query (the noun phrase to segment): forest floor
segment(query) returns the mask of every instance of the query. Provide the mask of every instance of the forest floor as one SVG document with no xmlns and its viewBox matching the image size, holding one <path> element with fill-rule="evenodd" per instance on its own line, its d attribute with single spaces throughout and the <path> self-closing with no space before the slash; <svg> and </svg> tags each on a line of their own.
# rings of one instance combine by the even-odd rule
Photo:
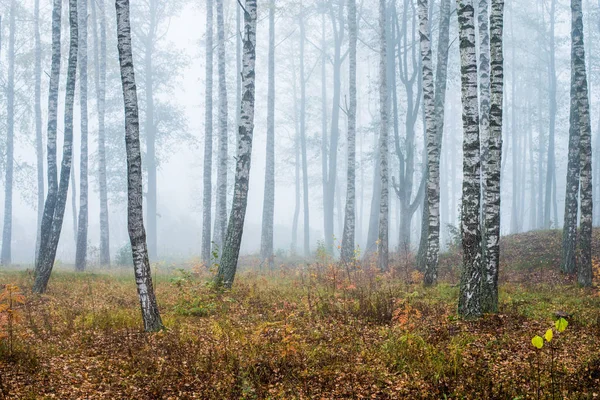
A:
<svg viewBox="0 0 600 400">
<path fill-rule="evenodd" d="M 353 269 L 334 264 L 323 255 L 308 264 L 288 259 L 276 272 L 253 271 L 260 263 L 248 257 L 231 291 L 217 291 L 208 284 L 210 273 L 191 262 L 185 265 L 154 265 L 156 292 L 166 330 L 155 334 L 143 334 L 134 280 L 130 269 L 74 273 L 60 267 L 51 278 L 47 295 L 31 296 L 32 272 L 0 270 L 0 306 L 7 303 L 8 282 L 14 285 L 11 328 L 5 309 L 0 326 L 0 399 L 358 399 L 362 398 L 385 399 L 600 399 L 600 285 L 586 290 L 578 288 L 571 277 L 559 274 L 560 233 L 551 231 L 504 237 L 499 314 L 467 322 L 456 317 L 460 255 L 453 251 L 441 257 L 441 283 L 432 289 L 421 286 L 422 277 L 409 257 L 396 258 L 392 271 L 382 275 L 368 265 Z M 554 324 L 557 313 L 568 319 L 568 327 L 539 350 L 531 344 L 533 335 L 543 336 Z M 600 276 L 598 231 L 594 249 L 596 277 Z"/>
</svg>

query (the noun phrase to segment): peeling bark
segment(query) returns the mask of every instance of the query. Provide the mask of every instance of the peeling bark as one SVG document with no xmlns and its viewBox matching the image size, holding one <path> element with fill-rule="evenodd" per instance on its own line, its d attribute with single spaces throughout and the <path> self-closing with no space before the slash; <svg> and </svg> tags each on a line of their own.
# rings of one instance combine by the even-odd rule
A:
<svg viewBox="0 0 600 400">
<path fill-rule="evenodd" d="M 463 175 L 461 228 L 462 232 L 463 262 L 458 309 L 459 314 L 466 318 L 480 317 L 481 313 L 480 295 L 481 275 L 481 233 L 480 226 L 481 166 L 479 128 L 479 117 L 477 63 L 475 39 L 475 28 L 473 0 L 458 0 L 458 13 L 461 64 L 463 137 Z"/>
</svg>

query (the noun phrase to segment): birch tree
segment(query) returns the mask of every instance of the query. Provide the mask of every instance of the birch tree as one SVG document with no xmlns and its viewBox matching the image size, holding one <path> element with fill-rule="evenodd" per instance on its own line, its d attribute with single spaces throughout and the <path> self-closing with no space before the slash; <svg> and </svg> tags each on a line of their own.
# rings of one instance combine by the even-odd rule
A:
<svg viewBox="0 0 600 400">
<path fill-rule="evenodd" d="M 356 222 L 356 190 L 355 186 L 356 182 L 356 121 L 357 99 L 356 77 L 357 59 L 357 29 L 356 0 L 348 0 L 347 6 L 348 10 L 349 52 L 349 106 L 347 112 L 348 123 L 347 144 L 348 153 L 347 157 L 347 185 L 346 202 L 343 233 L 341 247 L 341 258 L 342 262 L 350 262 L 354 257 Z"/>
<path fill-rule="evenodd" d="M 0 264 L 5 265 L 10 265 L 12 260 L 11 249 L 12 242 L 13 192 L 14 166 L 14 130 L 15 120 L 14 116 L 15 112 L 15 41 L 16 19 L 16 0 L 11 0 L 9 14 L 9 29 L 8 50 L 7 54 L 8 60 L 8 70 L 6 86 L 6 101 L 7 119 L 6 123 L 7 129 L 5 161 L 6 163 L 5 175 L 4 206 L 4 219 L 2 241 L 2 247 L 0 257 Z"/>
<path fill-rule="evenodd" d="M 76 270 L 81 271 L 85 270 L 87 254 L 88 218 L 88 70 L 88 13 L 87 0 L 80 0 L 79 6 L 79 41 L 78 48 L 79 54 L 78 58 L 80 75 L 79 79 L 80 87 L 80 117 L 81 137 L 80 164 L 80 194 L 77 239 L 76 246 L 76 261 L 75 266 Z"/>
<path fill-rule="evenodd" d="M 305 72 L 305 43 L 306 39 L 304 15 L 304 9 L 301 3 L 301 9 L 299 18 L 300 32 L 300 49 L 299 53 L 300 63 L 299 69 L 300 81 L 300 140 L 302 163 L 303 187 L 303 205 L 304 255 L 306 257 L 310 256 L 310 238 L 309 197 L 308 170 L 306 120 L 306 84 L 307 78 Z"/>
<path fill-rule="evenodd" d="M 326 145 L 326 131 L 327 124 L 323 123 L 322 150 L 323 163 L 324 207 L 324 223 L 325 245 L 330 254 L 333 250 L 334 228 L 334 205 L 336 189 L 337 169 L 337 157 L 339 137 L 339 118 L 341 98 L 341 68 L 346 55 L 342 53 L 342 45 L 345 35 L 345 31 L 343 13 L 343 2 L 340 2 L 336 13 L 333 6 L 333 2 L 329 2 L 329 11 L 328 9 L 333 32 L 334 44 L 334 52 L 332 60 L 333 68 L 333 92 L 331 114 L 331 132 L 329 138 L 329 146 Z M 323 72 L 322 70 L 323 88 L 325 81 L 325 69 L 324 65 L 325 55 L 325 41 L 323 40 L 322 56 Z M 325 119 L 327 113 L 323 111 L 323 118 Z M 325 94 L 322 101 L 326 102 Z"/>
<path fill-rule="evenodd" d="M 503 122 L 504 71 L 503 48 L 503 30 L 504 0 L 492 0 L 491 4 L 490 27 L 491 36 L 490 40 L 491 46 L 490 56 L 491 70 L 491 78 L 490 129 L 486 142 L 487 156 L 484 161 L 484 203 L 483 208 L 484 226 L 482 294 L 481 303 L 483 313 L 498 312 L 498 279 L 500 252 L 499 241 L 500 241 L 501 195 L 502 130 Z"/>
<path fill-rule="evenodd" d="M 572 19 L 573 53 L 575 58 L 572 64 L 575 69 L 575 79 L 577 106 L 579 121 L 580 183 L 581 202 L 580 217 L 580 232 L 579 237 L 580 257 L 577 264 L 578 282 L 581 286 L 588 287 L 592 285 L 593 272 L 592 267 L 592 232 L 593 210 L 592 162 L 591 126 L 587 76 L 585 60 L 582 0 L 571 0 Z"/>
<path fill-rule="evenodd" d="M 388 152 L 388 98 L 387 75 L 387 59 L 386 52 L 387 48 L 386 15 L 386 0 L 379 0 L 379 7 L 380 50 L 379 73 L 379 95 L 380 117 L 379 154 L 381 189 L 381 196 L 379 212 L 378 261 L 378 266 L 380 270 L 385 271 L 388 269 L 389 257 L 389 231 L 388 224 L 389 208 L 388 204 L 389 200 Z"/>
<path fill-rule="evenodd" d="M 578 29 L 577 14 L 576 4 L 577 0 L 572 0 L 571 38 L 571 75 L 569 129 L 568 159 L 566 183 L 565 206 L 563 230 L 562 245 L 561 272 L 571 274 L 576 272 L 577 221 L 579 205 L 580 177 L 580 133 L 581 135 L 579 108 L 577 85 L 577 66 L 576 64 L 579 35 L 584 33 Z"/>
<path fill-rule="evenodd" d="M 263 261 L 267 259 L 269 269 L 274 269 L 273 240 L 273 233 L 275 198 L 275 0 L 270 0 L 269 5 L 269 41 L 268 76 L 268 85 L 267 106 L 268 110 L 267 123 L 266 158 L 264 196 L 263 204 L 261 246 L 261 257 Z"/>
<path fill-rule="evenodd" d="M 125 112 L 125 137 L 127 157 L 128 205 L 127 209 L 128 219 L 128 229 L 131 245 L 135 277 L 145 331 L 149 332 L 163 330 L 162 321 L 159 312 L 153 288 L 143 217 L 142 165 L 139 132 L 138 104 L 132 52 L 130 16 L 129 11 L 129 0 L 116 0 L 117 29 L 119 60 Z"/>
<path fill-rule="evenodd" d="M 44 167 L 43 162 L 44 152 L 43 148 L 42 125 L 41 94 L 41 75 L 42 51 L 40 31 L 40 0 L 34 0 L 34 44 L 35 48 L 34 75 L 35 84 L 34 93 L 35 134 L 36 154 L 37 178 L 37 223 L 36 248 L 36 255 L 35 259 L 37 260 L 38 251 L 40 242 L 41 228 L 44 210 L 45 189 L 44 180 Z"/>
<path fill-rule="evenodd" d="M 547 229 L 551 227 L 551 212 L 552 196 L 556 197 L 556 190 L 555 183 L 556 179 L 555 164 L 555 134 L 557 105 L 556 92 L 557 88 L 556 65 L 555 23 L 556 17 L 556 0 L 551 0 L 550 18 L 549 45 L 548 81 L 549 99 L 549 105 L 548 114 L 550 119 L 549 124 L 547 159 L 544 201 L 544 227 Z M 555 214 L 556 212 L 556 203 L 555 205 Z M 559 222 L 555 220 L 556 225 Z"/>
<path fill-rule="evenodd" d="M 246 0 L 243 8 L 244 14 L 244 29 L 243 40 L 242 83 L 243 93 L 240 114 L 240 123 L 238 127 L 236 169 L 233 200 L 225 242 L 217 276 L 217 283 L 226 287 L 232 287 L 235 276 L 243 231 L 248 195 L 251 162 L 253 133 L 254 127 L 255 87 L 256 38 L 257 0 Z"/>
<path fill-rule="evenodd" d="M 427 248 L 425 277 L 424 281 L 427 286 L 435 283 L 439 252 L 439 230 L 440 226 L 439 217 L 439 149 L 437 145 L 437 134 L 435 113 L 433 67 L 429 20 L 429 9 L 427 0 L 418 0 L 420 48 L 421 55 L 423 94 L 423 101 L 425 117 L 427 157 L 427 202 L 424 206 L 428 208 Z"/>
<path fill-rule="evenodd" d="M 213 141 L 213 102 L 212 98 L 213 94 L 213 0 L 206 0 L 206 27 L 205 50 L 206 63 L 205 70 L 205 129 L 204 146 L 203 179 L 203 215 L 201 255 L 202 261 L 205 266 L 211 266 L 211 234 L 212 212 L 212 163 Z"/>
<path fill-rule="evenodd" d="M 431 285 L 436 283 L 439 254 L 439 244 L 440 220 L 439 215 L 440 203 L 440 159 L 444 120 L 444 108 L 447 79 L 448 50 L 449 46 L 450 0 L 443 0 L 440 4 L 440 15 L 436 78 L 434 90 L 431 42 L 429 36 L 431 31 L 428 20 L 429 9 L 427 1 L 419 1 L 420 33 L 422 60 L 424 105 L 426 116 L 427 144 L 427 193 L 424 204 L 427 209 L 427 230 L 421 234 L 427 234 L 427 248 L 424 281 L 425 285 Z"/>
<path fill-rule="evenodd" d="M 480 293 L 481 277 L 481 252 L 480 207 L 481 163 L 480 152 L 478 96 L 477 87 L 477 63 L 475 37 L 475 22 L 473 0 L 458 0 L 457 16 L 458 14 L 461 64 L 462 118 L 463 124 L 463 179 L 461 217 L 462 243 L 463 253 L 463 267 L 461 279 L 458 309 L 460 315 L 467 318 L 477 317 L 481 315 Z"/>
<path fill-rule="evenodd" d="M 216 0 L 217 22 L 217 43 L 218 63 L 219 107 L 219 130 L 217 172 L 216 212 L 213 239 L 214 244 L 220 255 L 221 254 L 227 228 L 227 175 L 228 153 L 228 139 L 227 130 L 228 108 L 226 77 L 225 40 L 225 33 L 223 9 L 223 0 Z"/>
<path fill-rule="evenodd" d="M 91 4 L 93 25 L 94 43 L 94 79 L 96 95 L 96 101 L 98 124 L 98 177 L 100 208 L 99 221 L 100 219 L 100 264 L 103 266 L 110 266 L 110 233 L 109 228 L 108 205 L 107 170 L 106 159 L 106 133 L 105 120 L 106 108 L 105 104 L 106 90 L 106 27 L 105 0 L 94 0 L 90 2 Z M 96 4 L 98 4 L 99 16 L 97 15 Z"/>
<path fill-rule="evenodd" d="M 62 0 L 53 0 L 52 23 L 52 46 L 51 69 L 49 85 L 48 104 L 47 141 L 47 166 L 48 191 L 45 202 L 43 217 L 40 229 L 40 239 L 37 253 L 35 271 L 36 277 L 42 272 L 42 268 L 47 269 L 44 258 L 48 252 L 50 244 L 50 238 L 58 194 L 57 159 L 56 151 L 57 131 L 58 94 L 60 74 L 61 52 L 61 16 Z M 34 291 L 42 292 L 45 291 L 45 284 L 41 287 L 34 288 Z M 43 272 L 47 274 L 49 280 L 49 272 Z"/>
<path fill-rule="evenodd" d="M 69 0 L 69 16 L 70 34 L 65 103 L 63 152 L 60 175 L 60 181 L 55 198 L 50 198 L 50 192 L 45 203 L 54 202 L 47 226 L 42 225 L 42 239 L 37 261 L 33 289 L 34 293 L 45 293 L 55 260 L 57 248 L 62 228 L 68 193 L 72 159 L 73 125 L 73 114 L 77 67 L 78 51 L 78 0 Z M 55 15 L 60 13 L 60 0 L 54 4 L 53 17 L 53 51 L 52 70 L 49 99 L 49 110 L 56 106 L 58 91 L 58 76 L 53 82 L 53 75 L 60 73 L 60 31 L 55 41 L 55 29 L 60 30 L 60 16 Z M 48 174 L 56 174 L 56 118 L 49 116 L 48 141 Z M 45 207 L 44 219 L 46 219 L 46 211 L 48 203 Z M 51 130 L 54 136 L 50 137 Z M 51 142 L 54 147 L 51 151 Z"/>
</svg>

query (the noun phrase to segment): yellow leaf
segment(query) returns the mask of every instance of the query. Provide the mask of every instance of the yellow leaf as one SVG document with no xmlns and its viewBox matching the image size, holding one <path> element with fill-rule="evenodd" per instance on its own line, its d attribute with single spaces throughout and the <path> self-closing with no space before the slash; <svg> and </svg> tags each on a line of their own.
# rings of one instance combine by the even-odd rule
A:
<svg viewBox="0 0 600 400">
<path fill-rule="evenodd" d="M 555 323 L 555 326 L 558 332 L 563 332 L 566 328 L 568 326 L 568 322 L 567 320 L 563 318 L 559 318 Z"/>
<path fill-rule="evenodd" d="M 545 338 L 547 342 L 549 342 L 551 341 L 553 337 L 553 333 L 552 329 L 548 329 L 545 334 L 544 337 Z"/>
<path fill-rule="evenodd" d="M 543 347 L 544 343 L 542 337 L 541 337 L 537 335 L 533 337 L 531 341 L 533 345 L 534 346 L 539 349 L 540 349 Z"/>
</svg>

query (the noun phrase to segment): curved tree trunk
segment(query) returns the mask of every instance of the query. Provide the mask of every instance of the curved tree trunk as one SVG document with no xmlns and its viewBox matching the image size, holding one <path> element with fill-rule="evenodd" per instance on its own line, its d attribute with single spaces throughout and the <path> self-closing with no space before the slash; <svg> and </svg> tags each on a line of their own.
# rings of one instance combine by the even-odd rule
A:
<svg viewBox="0 0 600 400">
<path fill-rule="evenodd" d="M 219 142 L 217 172 L 216 212 L 213 239 L 214 245 L 220 258 L 227 228 L 227 175 L 228 153 L 228 139 L 227 128 L 228 112 L 227 95 L 225 55 L 225 37 L 223 7 L 223 0 L 216 0 L 217 20 L 218 75 L 219 83 Z"/>
<path fill-rule="evenodd" d="M 244 29 L 243 48 L 242 84 L 243 90 L 240 117 L 240 124 L 238 128 L 238 143 L 233 202 L 222 255 L 216 281 L 226 287 L 231 287 L 235 278 L 246 212 L 249 184 L 254 124 L 255 92 L 255 63 L 257 0 L 246 0 L 244 10 L 244 17 L 245 25 Z"/>
<path fill-rule="evenodd" d="M 461 64 L 463 123 L 464 136 L 463 143 L 463 154 L 462 229 L 463 267 L 460 288 L 458 310 L 460 315 L 467 318 L 477 317 L 481 315 L 480 293 L 481 277 L 481 251 L 480 208 L 481 163 L 480 152 L 478 97 L 477 82 L 478 83 L 473 0 L 459 0 L 458 11 Z"/>
<path fill-rule="evenodd" d="M 40 250 L 38 260 L 36 264 L 36 275 L 33 289 L 34 293 L 45 293 L 54 263 L 63 223 L 63 219 L 67 201 L 72 159 L 73 125 L 73 114 L 77 67 L 78 49 L 78 19 L 77 0 L 69 0 L 70 41 L 65 100 L 64 133 L 63 153 L 60 176 L 60 182 L 57 193 L 50 228 L 46 231 L 42 227 L 42 238 L 48 232 L 48 238 L 41 241 L 44 246 Z M 55 62 L 54 58 L 57 54 L 60 58 L 60 49 L 55 52 L 54 43 L 55 28 L 54 23 L 58 22 L 57 29 L 60 29 L 60 18 L 56 21 L 55 12 L 60 13 L 60 2 L 53 12 L 53 60 L 52 65 L 54 74 Z M 51 151 L 49 146 L 49 173 L 51 173 L 50 155 Z M 49 144 L 51 140 L 50 135 L 50 117 L 49 120 Z M 52 105 L 54 98 L 49 101 L 49 109 Z M 60 35 L 56 44 L 60 47 Z M 51 129 L 56 132 L 55 124 Z M 50 96 L 52 99 L 52 84 Z M 54 150 L 56 136 L 54 136 Z M 59 89 L 56 85 L 56 94 Z M 60 61 L 55 65 L 60 66 Z M 54 172 L 56 167 L 54 163 Z"/>
<path fill-rule="evenodd" d="M 40 231 L 40 240 L 37 252 L 35 271 L 36 278 L 42 272 L 43 262 L 43 256 L 47 251 L 49 244 L 50 235 L 52 231 L 52 224 L 57 201 L 58 189 L 56 144 L 57 132 L 58 94 L 59 87 L 61 54 L 61 12 L 62 0 L 54 0 L 53 4 L 52 21 L 52 52 L 51 71 L 49 85 L 47 135 L 48 191 L 44 206 L 43 216 Z"/>
<path fill-rule="evenodd" d="M 266 157 L 265 180 L 262 221 L 261 250 L 261 258 L 268 261 L 269 270 L 274 268 L 273 242 L 274 207 L 275 195 L 275 0 L 270 0 L 269 5 L 269 48 L 268 71 L 268 103 Z"/>
<path fill-rule="evenodd" d="M 498 279 L 500 252 L 499 243 L 500 238 L 501 200 L 501 186 L 502 136 L 504 83 L 503 32 L 504 0 L 492 0 L 492 5 L 490 19 L 491 43 L 491 95 L 490 118 L 490 133 L 488 137 L 486 146 L 488 153 L 483 166 L 485 173 L 483 184 L 485 189 L 483 211 L 485 232 L 484 237 L 482 290 L 481 306 L 484 313 L 498 312 Z"/>
<path fill-rule="evenodd" d="M 133 62 L 129 10 L 129 0 L 116 0 L 117 28 L 119 59 L 125 111 L 125 137 L 127 157 L 128 205 L 128 228 L 131 244 L 135 276 L 145 331 L 160 331 L 163 327 L 156 300 L 153 287 L 146 240 L 146 235 L 143 220 L 143 209 L 142 166 L 139 133 L 139 127 L 138 104 Z"/>
<path fill-rule="evenodd" d="M 213 103 L 212 99 L 213 93 L 213 0 L 206 0 L 206 6 L 207 10 L 205 56 L 206 54 L 205 85 L 205 134 L 204 143 L 203 208 L 203 216 L 202 239 L 201 257 L 204 265 L 210 267 L 211 265 L 211 234 L 212 212 L 212 163 L 213 141 Z"/>
<path fill-rule="evenodd" d="M 355 207 L 356 199 L 356 172 L 355 168 L 356 160 L 356 121 L 357 99 L 356 77 L 357 57 L 357 31 L 356 0 L 348 0 L 348 20 L 349 42 L 349 106 L 347 111 L 348 119 L 348 127 L 347 146 L 348 150 L 347 167 L 347 187 L 345 213 L 343 233 L 341 247 L 341 260 L 344 262 L 350 262 L 354 257 L 356 222 L 356 211 Z"/>
<path fill-rule="evenodd" d="M 80 0 L 79 7 L 79 43 L 78 47 L 79 55 L 80 84 L 81 136 L 80 171 L 80 196 L 78 226 L 76 249 L 76 270 L 81 271 L 86 269 L 87 249 L 88 219 L 88 107 L 87 103 L 88 97 L 88 58 L 87 54 L 88 48 L 87 0 Z"/>
</svg>

